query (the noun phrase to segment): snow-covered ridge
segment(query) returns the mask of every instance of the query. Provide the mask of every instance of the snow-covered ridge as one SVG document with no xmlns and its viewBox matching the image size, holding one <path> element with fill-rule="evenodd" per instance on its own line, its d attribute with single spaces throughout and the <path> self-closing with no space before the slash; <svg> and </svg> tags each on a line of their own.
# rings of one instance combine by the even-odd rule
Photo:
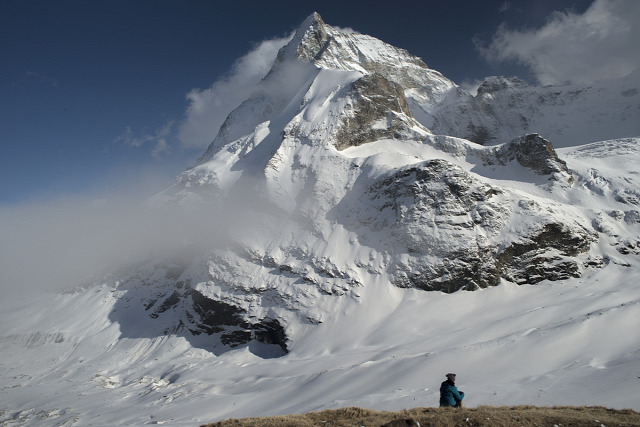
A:
<svg viewBox="0 0 640 427">
<path fill-rule="evenodd" d="M 469 139 L 482 144 L 500 144 L 522 135 L 535 132 L 550 140 L 557 147 L 575 146 L 613 138 L 634 137 L 640 134 L 640 69 L 620 79 L 595 83 L 591 85 L 579 85 L 538 87 L 530 85 L 516 78 L 495 77 L 487 78 L 480 86 L 476 97 L 458 92 L 436 108 L 416 100 L 411 104 L 417 117 L 435 132 Z"/>
</svg>

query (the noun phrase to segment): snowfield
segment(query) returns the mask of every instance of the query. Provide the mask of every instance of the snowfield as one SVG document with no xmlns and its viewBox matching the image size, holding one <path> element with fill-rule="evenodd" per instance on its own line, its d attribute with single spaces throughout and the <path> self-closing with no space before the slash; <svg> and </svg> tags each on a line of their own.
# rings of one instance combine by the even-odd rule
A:
<svg viewBox="0 0 640 427">
<path fill-rule="evenodd" d="M 170 425 L 189 425 L 231 417 L 260 416 L 351 406 L 390 410 L 420 406 L 437 406 L 439 381 L 448 370 L 458 373 L 458 386 L 467 393 L 467 406 L 524 404 L 545 405 L 598 405 L 639 410 L 637 396 L 640 368 L 640 339 L 635 330 L 640 313 L 640 288 L 636 265 L 624 268 L 613 263 L 583 279 L 533 286 L 518 286 L 506 283 L 486 290 L 445 295 L 371 284 L 358 302 L 347 303 L 340 316 L 319 326 L 301 328 L 295 347 L 283 358 L 263 359 L 251 353 L 249 347 L 218 355 L 192 348 L 183 338 L 163 337 L 118 340 L 118 325 L 108 321 L 108 310 L 114 302 L 111 288 L 86 289 L 82 298 L 88 307 L 102 306 L 103 313 L 78 313 L 77 298 L 69 308 L 67 295 L 57 296 L 55 313 L 33 313 L 29 320 L 2 337 L 2 401 L 6 403 L 2 417 L 4 425 L 129 425 L 165 422 Z M 82 321 L 75 325 L 65 321 L 69 309 Z M 3 307 L 3 324 L 15 318 Z M 33 308 L 36 301 L 22 302 Z"/>
<path fill-rule="evenodd" d="M 327 310 L 336 314 L 318 324 L 293 323 L 287 331 L 292 343 L 286 356 L 269 358 L 270 347 L 259 343 L 215 354 L 193 345 L 182 336 L 149 336 L 150 320 L 146 315 L 128 319 L 127 335 L 137 337 L 122 337 L 122 325 L 109 319 L 114 306 L 123 296 L 116 286 L 96 285 L 57 294 L 24 295 L 18 300 L 2 301 L 0 319 L 4 326 L 1 341 L 0 376 L 3 425 L 141 425 L 145 424 L 192 425 L 232 417 L 264 416 L 350 406 L 392 410 L 420 406 L 438 406 L 438 385 L 449 370 L 458 373 L 458 387 L 466 393 L 465 405 L 598 405 L 639 410 L 638 393 L 640 386 L 640 336 L 636 331 L 640 314 L 640 279 L 638 255 L 623 255 L 602 235 L 599 246 L 606 263 L 602 268 L 588 268 L 581 278 L 519 286 L 506 281 L 493 288 L 449 294 L 397 288 L 381 278 L 357 288 L 357 297 L 330 300 L 336 305 Z M 577 199 L 596 208 L 612 196 L 608 192 L 620 181 L 637 190 L 638 140 L 606 142 L 563 150 L 570 168 L 582 173 L 573 191 L 583 193 Z M 610 218 L 619 233 L 638 241 L 638 226 Z M 586 175 L 597 167 L 598 177 Z"/>
</svg>

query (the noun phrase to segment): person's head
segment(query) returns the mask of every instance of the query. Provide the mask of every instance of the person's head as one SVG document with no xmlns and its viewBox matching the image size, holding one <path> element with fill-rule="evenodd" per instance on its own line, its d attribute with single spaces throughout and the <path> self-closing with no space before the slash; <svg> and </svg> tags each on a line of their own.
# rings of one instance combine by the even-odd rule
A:
<svg viewBox="0 0 640 427">
<path fill-rule="evenodd" d="M 451 383 L 455 383 L 456 375 L 457 374 L 451 373 L 447 373 L 446 376 L 447 380 L 451 382 Z"/>
</svg>

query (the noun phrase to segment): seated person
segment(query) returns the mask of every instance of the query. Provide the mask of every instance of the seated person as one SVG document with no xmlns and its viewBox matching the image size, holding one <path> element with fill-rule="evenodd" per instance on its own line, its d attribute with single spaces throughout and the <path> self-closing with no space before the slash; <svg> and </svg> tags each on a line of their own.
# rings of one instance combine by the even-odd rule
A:
<svg viewBox="0 0 640 427">
<path fill-rule="evenodd" d="M 442 383 L 440 389 L 440 407 L 462 407 L 462 401 L 464 397 L 464 393 L 458 390 L 455 383 L 456 374 L 450 373 L 446 374 L 447 380 Z"/>
</svg>

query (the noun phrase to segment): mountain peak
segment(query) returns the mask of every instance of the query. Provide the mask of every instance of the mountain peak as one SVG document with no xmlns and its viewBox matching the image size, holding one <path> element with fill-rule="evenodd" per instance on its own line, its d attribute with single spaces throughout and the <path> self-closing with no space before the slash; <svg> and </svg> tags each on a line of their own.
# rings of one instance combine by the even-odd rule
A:
<svg viewBox="0 0 640 427">
<path fill-rule="evenodd" d="M 292 59 L 299 59 L 308 62 L 312 62 L 317 51 L 314 47 L 320 47 L 327 42 L 327 38 L 326 25 L 319 14 L 313 11 L 302 23 L 296 30 L 291 40 L 280 52 L 278 56 L 279 60 Z M 308 40 L 315 40 L 315 43 L 309 43 Z"/>
<path fill-rule="evenodd" d="M 321 17 L 319 13 L 314 12 L 308 16 L 299 27 L 297 31 L 304 33 L 308 29 L 312 27 L 318 27 L 325 24 Z"/>
<path fill-rule="evenodd" d="M 379 73 L 389 80 L 403 84 L 405 89 L 429 86 L 434 83 L 445 81 L 448 90 L 454 84 L 443 78 L 440 74 L 429 69 L 422 60 L 403 49 L 392 46 L 374 37 L 366 35 L 350 30 L 346 31 L 326 24 L 318 13 L 314 12 L 306 18 L 296 31 L 289 43 L 279 51 L 278 57 L 279 61 L 294 60 L 310 63 L 318 68 L 349 71 L 357 71 L 364 74 Z M 417 76 L 421 76 L 418 83 L 408 76 Z M 426 74 L 433 75 L 429 77 L 430 82 L 425 82 L 423 78 Z M 408 66 L 412 71 L 407 71 Z"/>
</svg>

